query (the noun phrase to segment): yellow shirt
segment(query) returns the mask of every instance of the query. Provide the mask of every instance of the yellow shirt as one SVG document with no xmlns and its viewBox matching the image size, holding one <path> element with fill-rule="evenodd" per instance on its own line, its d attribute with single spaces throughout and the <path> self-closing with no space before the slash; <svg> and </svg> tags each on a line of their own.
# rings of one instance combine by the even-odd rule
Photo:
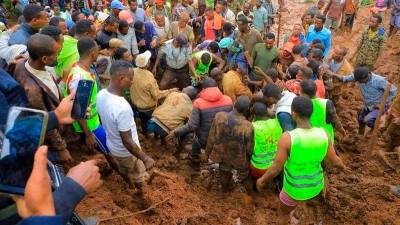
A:
<svg viewBox="0 0 400 225">
<path fill-rule="evenodd" d="M 132 102 L 137 108 L 140 111 L 148 111 L 154 109 L 157 105 L 159 100 L 165 97 L 171 92 L 168 90 L 160 90 L 156 80 L 151 72 L 145 69 L 139 68 L 134 68 L 134 74 L 132 83 L 130 91 Z"/>
<path fill-rule="evenodd" d="M 252 96 L 252 93 L 248 87 L 243 83 L 238 72 L 232 70 L 223 75 L 222 83 L 223 93 L 231 98 L 232 102 L 235 102 L 237 97 L 244 95 L 248 96 L 251 100 Z"/>
<path fill-rule="evenodd" d="M 186 120 L 190 117 L 192 111 L 193 105 L 191 100 L 186 94 L 177 92 L 173 92 L 167 96 L 163 104 L 156 108 L 152 116 L 159 121 L 170 130 L 173 130 L 180 126 L 184 124 Z"/>
</svg>

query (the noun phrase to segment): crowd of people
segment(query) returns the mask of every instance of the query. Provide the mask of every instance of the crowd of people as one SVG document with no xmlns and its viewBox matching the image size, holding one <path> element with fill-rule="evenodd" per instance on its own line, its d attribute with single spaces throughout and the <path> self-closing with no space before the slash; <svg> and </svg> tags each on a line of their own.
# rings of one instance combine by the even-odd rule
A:
<svg viewBox="0 0 400 225">
<path fill-rule="evenodd" d="M 364 136 L 366 127 L 373 129 L 385 91 L 389 94 L 384 109 L 391 121 L 387 132 L 393 149 L 399 146 L 394 142 L 398 136 L 400 104 L 396 84 L 386 91 L 389 82 L 382 76 L 374 73 L 373 67 L 389 36 L 398 35 L 400 24 L 400 0 L 377 0 L 354 55 L 348 55 L 348 48 L 332 44 L 332 34 L 340 29 L 351 33 L 359 8 L 359 0 L 317 0 L 293 26 L 292 32 L 284 35 L 284 44 L 277 47 L 276 23 L 288 10 L 283 0 L 276 5 L 269 0 L 246 1 L 242 0 L 168 1 L 163 0 L 93 1 L 89 0 L 40 2 L 16 0 L 12 5 L 19 16 L 17 25 L 5 20 L 0 39 L 0 97 L 1 113 L 0 122 L 4 123 L 9 107 L 17 105 L 46 111 L 51 115 L 44 144 L 36 153 L 34 169 L 25 191 L 25 200 L 17 199 L 19 217 L 15 214 L 0 214 L 4 224 L 66 224 L 73 214 L 75 206 L 89 193 L 101 185 L 99 170 L 94 161 L 84 162 L 70 169 L 61 187 L 52 193 L 45 169 L 46 159 L 69 168 L 76 162 L 69 153 L 84 147 L 92 155 L 98 150 L 107 160 L 109 166 L 140 196 L 156 162 L 141 147 L 139 136 L 171 146 L 174 153 L 185 151 L 185 145 L 191 142 L 190 161 L 192 179 L 199 177 L 202 164 L 206 162 L 218 163 L 219 179 L 222 193 L 232 191 L 234 175 L 236 185 L 244 186 L 247 192 L 266 191 L 265 186 L 277 180 L 281 205 L 279 212 L 280 224 L 287 224 L 290 213 L 301 202 L 317 198 L 324 188 L 324 167 L 320 164 L 326 160 L 339 169 L 348 170 L 335 150 L 335 131 L 345 138 L 347 134 L 336 112 L 335 105 L 340 100 L 342 83 L 357 82 L 365 105 L 358 115 L 359 134 Z M 87 118 L 75 121 L 70 116 L 73 99 L 80 79 L 94 81 Z M 12 203 L 9 199 L 1 199 L 0 206 L 7 211 Z M 391 24 L 389 32 L 384 29 L 383 22 Z"/>
</svg>

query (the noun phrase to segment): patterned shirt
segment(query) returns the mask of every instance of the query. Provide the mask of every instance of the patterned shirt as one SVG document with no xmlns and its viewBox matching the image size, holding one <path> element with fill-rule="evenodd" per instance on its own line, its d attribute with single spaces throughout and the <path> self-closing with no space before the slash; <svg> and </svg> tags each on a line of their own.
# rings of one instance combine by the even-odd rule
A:
<svg viewBox="0 0 400 225">
<path fill-rule="evenodd" d="M 206 152 L 214 162 L 218 162 L 237 169 L 246 168 L 254 145 L 254 132 L 252 124 L 243 116 L 232 111 L 233 112 L 221 112 L 217 113 L 214 119 L 209 133 L 209 137 L 207 143 Z"/>
<path fill-rule="evenodd" d="M 382 47 L 386 40 L 386 36 L 384 28 L 378 28 L 377 32 L 373 32 L 368 28 L 367 28 L 362 35 L 361 42 L 361 46 L 357 55 L 356 61 L 356 65 L 358 65 L 362 64 L 367 66 L 372 67 L 376 61 L 379 55 L 379 53 Z"/>
</svg>

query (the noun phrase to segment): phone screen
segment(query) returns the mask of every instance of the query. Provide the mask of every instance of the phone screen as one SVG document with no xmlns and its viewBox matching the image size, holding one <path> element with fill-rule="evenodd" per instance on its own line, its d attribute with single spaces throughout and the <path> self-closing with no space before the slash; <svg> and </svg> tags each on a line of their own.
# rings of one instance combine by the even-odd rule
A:
<svg viewBox="0 0 400 225">
<path fill-rule="evenodd" d="M 42 144 L 48 118 L 46 112 L 17 107 L 12 107 L 9 112 L 6 126 L 4 132 L 0 132 L 0 192 L 15 194 L 23 194 L 24 188 L 32 170 L 34 155 L 38 147 Z"/>
<path fill-rule="evenodd" d="M 78 85 L 74 102 L 71 115 L 73 119 L 85 119 L 88 105 L 89 106 L 92 88 L 93 88 L 94 82 L 90 80 L 80 80 L 78 84 Z"/>
</svg>

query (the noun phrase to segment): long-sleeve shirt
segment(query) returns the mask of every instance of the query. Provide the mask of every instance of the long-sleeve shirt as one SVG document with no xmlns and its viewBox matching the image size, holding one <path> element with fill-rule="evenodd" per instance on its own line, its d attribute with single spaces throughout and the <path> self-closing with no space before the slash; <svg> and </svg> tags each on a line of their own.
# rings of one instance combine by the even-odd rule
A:
<svg viewBox="0 0 400 225">
<path fill-rule="evenodd" d="M 324 56 L 325 57 L 329 54 L 331 47 L 331 31 L 325 27 L 321 29 L 323 30 L 317 31 L 315 29 L 315 25 L 311 25 L 308 30 L 306 37 L 306 43 L 309 44 L 315 39 L 319 39 L 323 43 L 325 47 Z"/>
<path fill-rule="evenodd" d="M 189 96 L 184 93 L 174 92 L 167 96 L 165 100 L 162 105 L 156 108 L 152 115 L 154 119 L 155 118 L 161 122 L 165 126 L 170 130 L 173 130 L 178 127 L 183 125 L 189 118 L 191 114 L 193 108 L 193 104 Z"/>
<path fill-rule="evenodd" d="M 235 112 L 218 112 L 215 117 L 209 133 L 206 149 L 206 155 L 209 155 L 214 162 L 222 163 L 237 169 L 246 168 L 254 145 L 254 132 L 252 124 L 242 115 Z"/>
<path fill-rule="evenodd" d="M 388 81 L 383 77 L 374 73 L 373 72 L 368 82 L 364 83 L 359 83 L 360 88 L 364 101 L 366 108 L 372 109 L 374 107 L 379 105 L 382 100 L 385 91 L 388 83 Z M 396 93 L 397 89 L 396 85 L 392 85 L 391 88 L 388 98 L 388 102 L 392 101 Z M 348 75 L 343 77 L 343 82 L 348 82 L 355 81 L 353 73 L 352 75 Z"/>
<path fill-rule="evenodd" d="M 170 92 L 169 90 L 160 90 L 156 80 L 151 72 L 145 69 L 139 68 L 134 68 L 134 75 L 132 85 L 130 90 L 131 94 L 131 98 L 133 103 L 138 109 L 140 111 L 148 111 L 153 109 L 158 105 L 158 100 L 163 98 L 167 96 Z"/>
<path fill-rule="evenodd" d="M 128 33 L 125 35 L 122 34 L 118 32 L 118 38 L 122 40 L 123 41 L 125 46 L 129 51 L 132 55 L 136 55 L 140 53 L 139 52 L 136 37 L 135 32 L 133 28 L 129 28 Z"/>
<path fill-rule="evenodd" d="M 145 45 L 140 47 L 137 48 L 139 48 L 139 52 L 140 54 L 143 53 L 148 50 L 151 51 L 152 55 L 152 58 L 156 57 L 157 53 L 155 49 L 151 48 L 151 42 L 155 39 L 157 38 L 157 33 L 152 23 L 150 22 L 145 22 L 145 31 L 146 32 L 142 33 L 136 31 L 135 33 L 137 42 L 139 43 L 141 40 L 145 40 Z"/>
<path fill-rule="evenodd" d="M 249 88 L 242 82 L 239 74 L 235 71 L 231 70 L 225 74 L 224 75 L 222 80 L 223 92 L 226 95 L 231 98 L 232 102 L 235 102 L 237 97 L 244 95 L 248 96 L 250 99 L 252 96 L 252 94 Z"/>
<path fill-rule="evenodd" d="M 23 44 L 17 44 L 9 46 L 8 43 L 10 40 L 12 34 L 11 31 L 8 30 L 3 32 L 0 37 L 0 58 L 4 59 L 8 65 L 16 56 L 17 56 L 21 54 L 26 54 L 27 56 L 27 46 Z"/>
</svg>

